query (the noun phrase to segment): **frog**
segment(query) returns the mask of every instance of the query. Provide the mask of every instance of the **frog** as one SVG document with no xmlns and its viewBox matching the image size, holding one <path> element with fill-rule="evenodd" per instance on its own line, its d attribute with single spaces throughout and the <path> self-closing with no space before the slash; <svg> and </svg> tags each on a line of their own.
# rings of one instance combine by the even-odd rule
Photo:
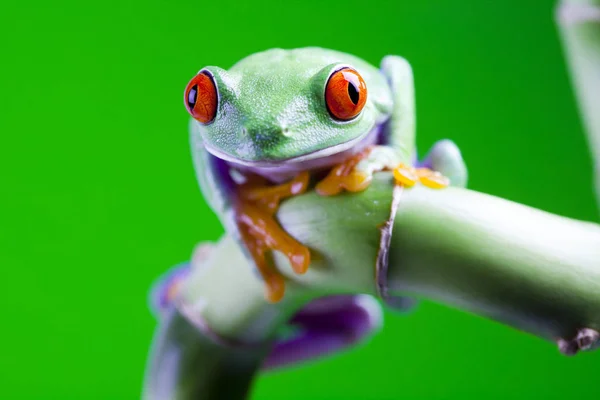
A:
<svg viewBox="0 0 600 400">
<path fill-rule="evenodd" d="M 273 266 L 269 256 L 274 251 L 285 254 L 295 274 L 306 274 L 311 260 L 310 250 L 287 233 L 277 222 L 277 210 L 283 200 L 314 190 L 320 196 L 336 196 L 346 192 L 355 193 L 367 190 L 375 172 L 392 171 L 396 184 L 409 188 L 419 184 L 434 189 L 442 189 L 450 185 L 465 186 L 467 177 L 462 156 L 455 143 L 447 139 L 436 142 L 423 162 L 418 162 L 415 138 L 416 116 L 413 71 L 410 63 L 402 56 L 388 55 L 382 58 L 379 67 L 349 53 L 317 47 L 290 49 L 274 48 L 249 55 L 227 69 L 216 66 L 203 66 L 185 86 L 183 103 L 190 116 L 189 133 L 192 158 L 198 183 L 207 203 L 224 227 L 226 233 L 238 240 L 265 285 L 265 299 L 273 304 L 279 302 L 285 294 L 285 276 Z"/>
</svg>

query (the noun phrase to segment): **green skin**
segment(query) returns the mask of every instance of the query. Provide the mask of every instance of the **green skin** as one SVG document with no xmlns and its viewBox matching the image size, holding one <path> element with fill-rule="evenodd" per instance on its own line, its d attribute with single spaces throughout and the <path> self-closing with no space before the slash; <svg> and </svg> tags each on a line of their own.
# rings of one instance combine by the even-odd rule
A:
<svg viewBox="0 0 600 400">
<path fill-rule="evenodd" d="M 232 199 L 234 183 L 231 174 L 232 170 L 250 171 L 264 176 L 275 182 L 285 181 L 301 171 L 326 168 L 342 161 L 368 144 L 378 145 L 365 160 L 356 167 L 368 175 L 401 162 L 412 164 L 416 158 L 414 89 L 412 71 L 408 61 L 395 55 L 383 58 L 380 70 L 355 56 L 335 51 L 315 47 L 290 50 L 273 49 L 251 55 L 243 59 L 228 70 L 210 66 L 202 69 L 212 75 L 218 91 L 218 108 L 215 120 L 206 125 L 192 119 L 190 128 L 193 158 L 201 191 L 229 234 L 239 238 L 232 216 Z M 342 67 L 350 67 L 358 71 L 366 83 L 368 93 L 366 104 L 358 116 L 349 121 L 340 121 L 332 117 L 327 108 L 324 93 L 329 77 Z M 466 186 L 467 173 L 460 152 L 452 142 L 445 140 L 434 145 L 425 165 L 449 177 L 453 186 Z"/>
</svg>

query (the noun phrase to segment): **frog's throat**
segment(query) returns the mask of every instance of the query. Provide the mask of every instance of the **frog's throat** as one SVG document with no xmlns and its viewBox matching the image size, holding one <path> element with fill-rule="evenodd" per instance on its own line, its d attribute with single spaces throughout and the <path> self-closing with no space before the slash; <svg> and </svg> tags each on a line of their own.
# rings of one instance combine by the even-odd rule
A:
<svg viewBox="0 0 600 400">
<path fill-rule="evenodd" d="M 287 159 L 262 161 L 251 161 L 239 159 L 212 147 L 207 143 L 205 143 L 206 150 L 214 156 L 231 164 L 248 169 L 280 169 L 286 166 L 300 170 L 299 166 L 305 170 L 324 166 L 318 161 L 334 161 L 329 159 L 333 156 L 347 156 L 351 153 L 359 152 L 367 146 L 377 144 L 380 140 L 381 125 L 378 125 L 360 136 L 345 142 L 316 151 Z"/>
</svg>

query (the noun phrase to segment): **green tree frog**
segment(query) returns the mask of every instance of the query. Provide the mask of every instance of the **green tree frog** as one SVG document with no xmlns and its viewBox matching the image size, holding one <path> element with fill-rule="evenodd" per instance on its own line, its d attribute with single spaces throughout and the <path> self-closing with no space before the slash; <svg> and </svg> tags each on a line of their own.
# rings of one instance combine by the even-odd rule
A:
<svg viewBox="0 0 600 400">
<path fill-rule="evenodd" d="M 464 185 L 466 173 L 460 153 L 451 141 L 442 141 L 434 146 L 425 165 L 417 165 L 415 143 L 415 113 L 413 75 L 409 63 L 400 56 L 385 56 L 379 69 L 357 57 L 333 50 L 312 47 L 288 50 L 272 49 L 248 56 L 227 70 L 213 66 L 204 67 L 189 82 L 184 93 L 184 104 L 191 116 L 190 130 L 193 159 L 200 187 L 209 205 L 219 217 L 227 232 L 237 238 L 254 262 L 265 284 L 267 301 L 276 302 L 283 298 L 285 285 L 283 276 L 269 263 L 269 251 L 276 250 L 287 256 L 295 272 L 301 274 L 307 271 L 310 263 L 310 251 L 286 233 L 277 223 L 275 214 L 282 199 L 302 193 L 312 187 L 321 195 L 330 196 L 344 191 L 357 192 L 367 188 L 374 172 L 391 169 L 399 185 L 411 186 L 419 182 L 433 188 L 443 188 L 449 184 Z"/>
</svg>

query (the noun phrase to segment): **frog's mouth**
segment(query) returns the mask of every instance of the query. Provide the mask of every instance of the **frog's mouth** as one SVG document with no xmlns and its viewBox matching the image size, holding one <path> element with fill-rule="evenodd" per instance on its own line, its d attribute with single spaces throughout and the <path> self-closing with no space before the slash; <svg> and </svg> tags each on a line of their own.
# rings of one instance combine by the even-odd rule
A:
<svg viewBox="0 0 600 400">
<path fill-rule="evenodd" d="M 381 126 L 376 126 L 365 134 L 346 142 L 288 159 L 273 161 L 251 161 L 241 160 L 219 151 L 206 145 L 206 150 L 214 156 L 222 160 L 227 162 L 230 166 L 240 170 L 256 173 L 272 180 L 279 181 L 287 179 L 302 171 L 324 169 L 340 163 L 370 145 L 380 144 L 381 140 Z"/>
</svg>

